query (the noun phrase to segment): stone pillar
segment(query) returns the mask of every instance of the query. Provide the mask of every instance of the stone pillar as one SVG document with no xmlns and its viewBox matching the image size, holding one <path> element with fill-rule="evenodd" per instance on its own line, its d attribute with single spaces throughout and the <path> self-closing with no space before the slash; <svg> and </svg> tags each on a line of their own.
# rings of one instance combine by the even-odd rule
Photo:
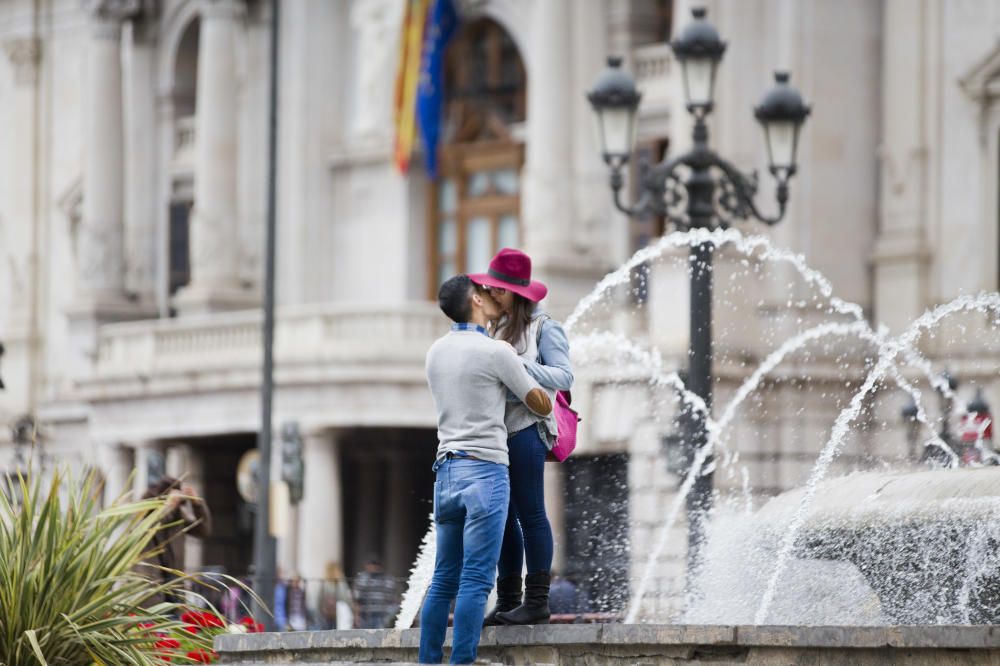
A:
<svg viewBox="0 0 1000 666">
<path fill-rule="evenodd" d="M 108 506 L 123 494 L 129 490 L 128 485 L 129 477 L 133 468 L 133 450 L 121 444 L 107 444 L 102 446 L 100 450 L 101 466 L 105 481 L 104 488 L 104 505 Z"/>
<path fill-rule="evenodd" d="M 556 317 L 563 317 L 609 268 L 606 243 L 602 241 L 609 211 L 606 174 L 602 176 L 593 137 L 593 120 L 580 101 L 583 80 L 590 86 L 600 69 L 600 55 L 604 49 L 603 29 L 596 3 L 572 3 L 565 0 L 551 0 L 530 4 L 532 28 L 527 56 L 528 80 L 526 156 L 522 180 L 523 186 L 522 214 L 525 233 L 525 249 L 533 258 L 533 277 L 546 281 L 551 295 L 545 305 Z M 606 197 L 600 202 L 593 185 L 599 177 Z"/>
<path fill-rule="evenodd" d="M 880 218 L 877 237 L 872 257 L 874 269 L 874 322 L 886 325 L 897 333 L 923 312 L 929 301 L 929 266 L 932 259 L 927 226 L 929 203 L 927 171 L 927 111 L 924 97 L 927 45 L 927 10 L 923 3 L 889 0 L 884 6 L 882 63 L 882 129 L 880 199 Z"/>
<path fill-rule="evenodd" d="M 240 256 L 238 209 L 238 150 L 239 86 L 236 64 L 236 45 L 243 5 L 238 0 L 200 0 L 201 9 L 195 130 L 195 197 L 190 226 L 190 246 L 191 282 L 174 300 L 183 313 L 248 308 L 256 305 L 253 294 L 241 286 L 240 279 Z"/>
<path fill-rule="evenodd" d="M 139 0 L 92 0 L 86 3 L 90 13 L 90 29 L 86 47 L 87 87 L 85 131 L 86 141 L 83 192 L 83 213 L 78 232 L 77 245 L 77 265 L 80 294 L 96 306 L 120 304 L 125 295 L 124 270 L 124 136 L 121 49 L 122 23 L 139 12 Z"/>
<path fill-rule="evenodd" d="M 42 44 L 35 36 L 14 37 L 3 42 L 3 50 L 9 59 L 14 77 L 14 85 L 5 99 L 10 125 L 4 137 L 4 150 L 10 161 L 5 167 L 6 181 L 3 186 L 5 218 L 0 239 L 0 258 L 4 279 L 0 281 L 0 288 L 8 292 L 0 295 L 0 305 L 3 309 L 5 355 L 2 362 L 3 377 L 8 390 L 0 392 L 0 412 L 29 413 L 34 409 L 34 395 L 37 390 L 37 319 L 38 261 L 37 240 L 39 229 L 37 179 L 39 105 L 38 100 L 39 67 L 42 51 Z"/>
<path fill-rule="evenodd" d="M 137 20 L 130 23 L 124 35 L 123 76 L 125 169 L 124 188 L 124 222 L 125 288 L 128 293 L 135 294 L 139 301 L 152 308 L 156 301 L 156 280 L 161 263 L 159 251 L 163 244 L 157 233 L 157 221 L 162 204 L 157 191 L 157 115 L 154 83 L 157 79 L 156 64 L 156 23 L 151 20 Z"/>
<path fill-rule="evenodd" d="M 526 156 L 523 177 L 524 189 L 522 211 L 526 233 L 526 249 L 532 257 L 543 262 L 549 257 L 558 254 L 565 247 L 574 211 L 570 190 L 571 182 L 567 172 L 572 151 L 572 129 L 566 115 L 572 93 L 570 89 L 572 77 L 566 75 L 572 65 L 570 60 L 571 38 L 569 25 L 570 8 L 567 0 L 549 0 L 531 4 L 532 27 L 528 58 L 530 75 L 528 79 Z"/>
<path fill-rule="evenodd" d="M 343 562 L 343 503 L 341 481 L 340 453 L 334 435 L 328 431 L 303 433 L 303 454 L 305 465 L 304 492 L 302 501 L 297 510 L 302 518 L 298 525 L 298 542 L 299 572 L 302 577 L 308 579 L 325 578 L 327 562 Z"/>
<path fill-rule="evenodd" d="M 150 458 L 154 455 L 164 455 L 159 444 L 151 442 L 134 445 L 134 451 L 133 458 L 134 464 L 133 493 L 136 498 L 141 498 L 148 488 L 151 480 L 149 472 Z"/>
<path fill-rule="evenodd" d="M 124 140 L 121 38 L 123 22 L 138 16 L 141 8 L 140 0 L 84 0 L 89 13 L 89 32 L 86 44 L 86 108 L 82 216 L 76 233 L 76 298 L 68 311 L 71 343 L 70 374 L 78 377 L 86 374 L 97 353 L 97 332 L 99 324 L 148 316 L 153 313 L 144 311 L 127 297 L 125 285 L 124 228 Z"/>
</svg>

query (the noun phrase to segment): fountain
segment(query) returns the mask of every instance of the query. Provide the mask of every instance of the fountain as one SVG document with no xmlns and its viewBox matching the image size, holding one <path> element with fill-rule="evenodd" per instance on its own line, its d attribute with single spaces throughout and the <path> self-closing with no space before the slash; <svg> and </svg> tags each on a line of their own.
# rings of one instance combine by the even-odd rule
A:
<svg viewBox="0 0 1000 666">
<path fill-rule="evenodd" d="M 950 611 L 914 609 L 920 596 L 886 592 L 902 579 L 885 576 L 877 562 L 864 561 L 862 553 L 877 551 L 874 534 L 888 534 L 886 543 L 895 543 L 905 532 L 925 547 L 900 550 L 918 559 L 950 538 L 949 554 L 941 557 L 957 570 L 973 566 L 959 556 L 970 548 L 956 545 L 990 542 L 983 522 L 912 521 L 884 500 L 870 504 L 863 515 L 885 510 L 886 516 L 909 527 L 887 532 L 853 530 L 851 539 L 817 518 L 843 483 L 848 497 L 857 498 L 858 474 L 821 484 L 872 391 L 887 378 L 916 401 L 918 421 L 929 431 L 926 445 L 939 447 L 955 467 L 959 458 L 936 432 L 922 404 L 921 393 L 903 373 L 905 366 L 922 375 L 930 386 L 950 391 L 915 346 L 921 336 L 949 317 L 965 312 L 1000 312 L 1000 294 L 963 297 L 926 313 L 897 338 L 871 328 L 857 305 L 834 298 L 831 284 L 796 255 L 775 247 L 764 237 L 745 237 L 733 229 L 712 231 L 700 230 L 671 234 L 641 251 L 599 283 L 566 320 L 577 362 L 583 365 L 612 358 L 644 367 L 651 389 L 667 387 L 679 403 L 704 414 L 704 401 L 687 391 L 677 374 L 665 371 L 662 355 L 654 348 L 647 349 L 623 335 L 583 324 L 590 312 L 615 299 L 608 296 L 628 281 L 635 267 L 669 256 L 670 251 L 707 242 L 763 264 L 789 265 L 804 284 L 815 290 L 816 309 L 839 319 L 799 331 L 773 350 L 733 393 L 717 419 L 708 418 L 709 441 L 693 458 L 688 472 L 668 507 L 639 579 L 634 584 L 624 621 L 630 623 L 661 619 L 642 617 L 642 602 L 694 481 L 711 455 L 720 453 L 722 467 L 737 464 L 739 455 L 725 448 L 726 434 L 742 405 L 787 358 L 816 342 L 833 338 L 853 338 L 873 351 L 872 363 L 863 382 L 839 415 L 806 485 L 768 503 L 747 521 L 745 516 L 727 517 L 722 509 L 717 514 L 701 584 L 702 596 L 675 619 L 708 623 L 763 623 L 774 621 L 816 624 L 882 624 L 905 621 L 917 623 L 973 623 L 992 616 L 987 608 L 969 609 L 969 590 L 959 594 L 958 578 L 935 574 L 919 579 L 924 584 L 936 576 L 947 590 L 953 607 Z M 733 519 L 753 527 L 760 568 L 754 571 L 761 580 L 746 585 L 747 603 L 755 602 L 754 614 L 734 612 L 747 604 L 727 604 L 725 597 L 736 589 L 718 568 L 735 555 L 744 556 L 745 544 L 723 536 L 725 524 Z M 934 496 L 909 498 L 916 513 L 933 513 L 939 500 L 962 497 L 963 481 L 970 470 L 947 470 L 938 472 L 912 471 L 900 478 L 918 480 L 898 483 L 894 488 L 919 488 L 926 474 L 944 475 Z M 844 604 L 841 612 L 829 605 L 809 623 L 801 613 L 814 605 L 808 599 L 830 599 L 824 589 L 830 576 L 854 581 L 856 585 L 834 587 L 853 589 L 865 602 L 866 612 L 857 611 L 857 604 Z M 979 477 L 995 481 L 975 483 L 977 501 L 1000 512 L 1000 469 L 982 469 Z M 786 599 L 781 613 L 768 617 L 776 593 L 783 584 L 803 597 L 799 609 L 790 609 Z M 410 627 L 422 595 L 410 593 L 398 620 L 397 628 Z M 423 550 L 423 576 L 415 576 L 410 587 L 420 591 L 428 582 L 433 548 Z M 785 572 L 789 559 L 795 559 L 796 572 Z M 947 537 L 937 528 L 953 522 Z M 728 606 L 729 612 L 711 612 L 720 604 Z M 744 574 L 750 572 L 745 563 L 737 568 Z M 812 580 L 817 589 L 809 589 L 804 580 Z M 919 525 L 918 535 L 905 531 Z"/>
</svg>

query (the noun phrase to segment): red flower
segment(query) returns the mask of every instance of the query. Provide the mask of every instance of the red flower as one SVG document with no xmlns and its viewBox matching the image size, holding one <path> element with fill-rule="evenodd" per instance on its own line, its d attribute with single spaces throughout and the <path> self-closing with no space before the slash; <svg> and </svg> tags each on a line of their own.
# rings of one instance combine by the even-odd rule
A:
<svg viewBox="0 0 1000 666">
<path fill-rule="evenodd" d="M 201 632 L 198 626 L 188 625 L 181 628 L 185 631 L 191 634 L 197 634 Z"/>
<path fill-rule="evenodd" d="M 214 651 L 210 652 L 202 649 L 198 649 L 187 652 L 186 656 L 193 661 L 199 663 L 211 663 L 214 661 L 215 655 Z"/>
<path fill-rule="evenodd" d="M 262 633 L 264 630 L 264 626 L 261 622 L 256 622 L 253 618 L 248 616 L 241 619 L 239 623 L 245 627 L 249 633 Z"/>
<path fill-rule="evenodd" d="M 213 613 L 205 612 L 201 614 L 201 626 L 208 627 L 215 627 L 224 628 L 226 625 L 225 621 L 221 618 Z"/>
<path fill-rule="evenodd" d="M 191 625 L 196 625 L 202 627 L 214 627 L 225 628 L 225 623 L 223 619 L 211 612 L 202 612 L 188 611 L 181 615 L 181 620 Z"/>
<path fill-rule="evenodd" d="M 160 640 L 155 643 L 155 647 L 158 648 L 172 649 L 179 648 L 181 645 L 180 641 L 174 638 L 165 638 Z"/>
</svg>

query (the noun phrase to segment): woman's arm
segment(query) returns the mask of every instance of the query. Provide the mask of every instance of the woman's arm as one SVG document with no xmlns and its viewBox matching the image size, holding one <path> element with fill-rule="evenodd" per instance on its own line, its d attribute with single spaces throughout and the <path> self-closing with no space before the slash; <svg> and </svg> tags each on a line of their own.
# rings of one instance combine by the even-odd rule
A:
<svg viewBox="0 0 1000 666">
<path fill-rule="evenodd" d="M 574 377 L 569 357 L 569 344 L 568 339 L 561 325 L 553 319 L 546 319 L 542 324 L 541 334 L 538 346 L 540 363 L 522 359 L 527 373 L 543 387 L 556 390 L 571 390 L 574 381 Z"/>
</svg>

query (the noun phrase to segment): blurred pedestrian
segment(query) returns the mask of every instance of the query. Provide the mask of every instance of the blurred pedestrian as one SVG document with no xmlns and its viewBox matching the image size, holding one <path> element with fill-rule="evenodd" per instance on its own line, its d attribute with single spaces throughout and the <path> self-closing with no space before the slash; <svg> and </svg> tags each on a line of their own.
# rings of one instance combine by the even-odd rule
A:
<svg viewBox="0 0 1000 666">
<path fill-rule="evenodd" d="M 395 581 L 386 574 L 377 556 L 371 556 L 366 563 L 363 571 L 356 576 L 354 590 L 358 608 L 358 628 L 382 628 L 386 627 L 397 604 Z"/>
<path fill-rule="evenodd" d="M 160 526 L 150 541 L 151 556 L 145 561 L 153 567 L 145 567 L 144 572 L 160 585 L 183 576 L 186 570 L 184 557 L 186 536 L 205 538 L 211 535 L 212 524 L 210 512 L 206 502 L 191 486 L 182 484 L 181 480 L 166 475 L 157 482 L 149 486 L 143 495 L 142 499 L 162 498 L 166 499 Z M 163 601 L 183 603 L 184 599 L 172 594 L 158 595 L 148 601 L 150 605 Z"/>
<path fill-rule="evenodd" d="M 293 574 L 289 582 L 286 597 L 286 604 L 289 630 L 294 631 L 303 631 L 307 629 L 306 597 L 305 590 L 301 577 L 297 574 Z"/>
<path fill-rule="evenodd" d="M 340 630 L 353 628 L 355 612 L 353 596 L 347 584 L 341 564 L 335 562 L 328 562 L 326 568 L 326 578 L 323 583 L 320 593 L 319 614 L 319 629 L 328 630 L 335 629 Z"/>
</svg>

